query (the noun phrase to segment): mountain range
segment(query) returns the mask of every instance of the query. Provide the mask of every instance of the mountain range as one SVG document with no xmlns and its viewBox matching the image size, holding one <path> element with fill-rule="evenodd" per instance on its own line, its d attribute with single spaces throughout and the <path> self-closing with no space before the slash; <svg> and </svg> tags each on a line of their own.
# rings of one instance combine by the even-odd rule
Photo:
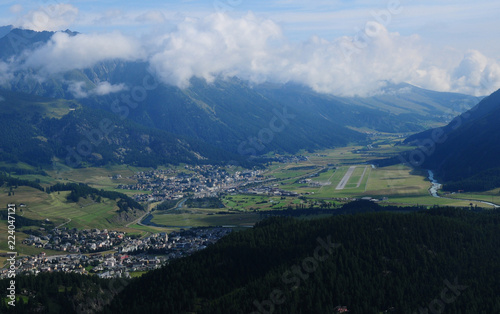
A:
<svg viewBox="0 0 500 314">
<path fill-rule="evenodd" d="M 193 76 L 188 87 L 183 89 L 160 82 L 148 63 L 115 59 L 99 62 L 89 67 L 48 74 L 35 67 L 19 66 L 21 60 L 49 42 L 54 32 L 38 32 L 3 27 L 0 33 L 0 61 L 9 68 L 9 78 L 0 84 L 0 109 L 4 114 L 1 119 L 13 139 L 22 139 L 22 143 L 30 143 L 29 147 L 21 147 L 8 140 L 1 143 L 0 151 L 5 158 L 14 158 L 36 164 L 46 164 L 56 160 L 71 160 L 70 164 L 76 165 L 133 162 L 138 165 L 153 165 L 182 162 L 227 162 L 233 160 L 246 163 L 253 157 L 269 153 L 295 153 L 301 150 L 313 150 L 343 146 L 353 143 L 367 144 L 366 132 L 393 132 L 414 133 L 445 122 L 476 104 L 481 98 L 460 94 L 434 92 L 406 84 L 388 84 L 376 94 L 369 97 L 340 97 L 318 93 L 307 87 L 291 83 L 282 84 L 268 83 L 256 85 L 233 77 L 220 77 L 211 83 Z M 29 102 L 63 108 L 57 116 L 41 113 L 35 116 L 25 115 L 16 108 L 17 104 Z M 108 134 L 98 125 L 104 120 L 114 131 Z M 92 131 L 95 137 L 93 141 L 86 136 Z M 67 30 L 66 34 L 73 36 L 78 34 Z M 88 140 L 92 147 L 84 147 Z"/>
<path fill-rule="evenodd" d="M 443 127 L 426 131 L 409 137 L 406 142 L 420 147 L 414 155 L 420 155 L 419 163 L 421 167 L 435 170 L 438 177 L 446 183 L 444 187 L 448 190 L 482 191 L 491 189 L 500 186 L 500 163 L 498 157 L 500 153 L 500 129 L 497 124 L 500 119 L 500 90 L 484 99 L 474 107 L 453 119 L 450 123 Z"/>
</svg>

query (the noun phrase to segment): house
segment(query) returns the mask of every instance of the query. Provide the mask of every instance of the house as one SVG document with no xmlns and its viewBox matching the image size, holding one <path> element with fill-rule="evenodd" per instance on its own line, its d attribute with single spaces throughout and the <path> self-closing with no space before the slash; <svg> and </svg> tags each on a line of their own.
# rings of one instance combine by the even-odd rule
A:
<svg viewBox="0 0 500 314">
<path fill-rule="evenodd" d="M 349 312 L 349 309 L 348 311 L 347 306 L 336 306 L 338 307 L 334 308 L 334 313 L 345 313 Z"/>
</svg>

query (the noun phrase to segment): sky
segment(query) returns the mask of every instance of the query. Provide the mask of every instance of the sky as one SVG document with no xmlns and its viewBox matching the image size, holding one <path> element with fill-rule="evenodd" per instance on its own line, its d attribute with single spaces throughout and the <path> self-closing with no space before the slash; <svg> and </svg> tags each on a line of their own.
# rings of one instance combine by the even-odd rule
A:
<svg viewBox="0 0 500 314">
<path fill-rule="evenodd" d="M 196 76 L 211 81 L 218 77 L 238 77 L 257 83 L 268 81 L 281 83 L 290 82 L 302 83 L 320 92 L 344 96 L 365 96 L 379 93 L 386 84 L 404 82 L 432 90 L 457 92 L 480 96 L 489 94 L 500 87 L 500 2 L 487 0 L 477 1 L 449 0 L 427 1 L 384 0 L 380 1 L 350 0 L 247 0 L 117 1 L 77 0 L 62 2 L 53 0 L 25 1 L 0 0 L 0 25 L 8 25 L 40 31 L 45 30 L 55 31 L 68 29 L 81 33 L 73 37 L 60 33 L 56 34 L 47 45 L 22 54 L 16 60 L 0 63 L 0 78 L 8 79 L 10 70 L 30 67 L 43 77 L 77 68 L 81 69 L 111 58 L 116 58 L 128 61 L 146 61 L 163 81 L 183 88 L 189 86 L 189 78 Z M 94 93 L 114 92 L 127 87 L 102 82 Z M 79 82 L 74 82 L 75 93 L 88 94 L 78 89 Z"/>
</svg>

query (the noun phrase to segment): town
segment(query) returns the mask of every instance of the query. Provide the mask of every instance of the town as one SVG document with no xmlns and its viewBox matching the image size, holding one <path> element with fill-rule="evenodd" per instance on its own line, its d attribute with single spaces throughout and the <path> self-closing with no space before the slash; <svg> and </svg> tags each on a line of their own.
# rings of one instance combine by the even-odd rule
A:
<svg viewBox="0 0 500 314">
<path fill-rule="evenodd" d="M 190 255 L 216 242 L 221 238 L 230 233 L 233 229 L 220 227 L 210 228 L 195 228 L 178 232 L 153 234 L 145 238 L 131 237 L 122 232 L 93 229 L 88 231 L 64 228 L 55 229 L 47 235 L 39 237 L 32 235 L 22 242 L 25 244 L 69 253 L 65 255 L 48 256 L 43 252 L 39 254 L 16 259 L 16 274 L 37 274 L 41 272 L 71 272 L 83 274 L 95 274 L 102 278 L 129 278 L 131 272 L 144 272 L 158 268 L 170 260 Z M 0 269 L 0 279 L 6 278 L 8 273 L 6 269 Z"/>
<path fill-rule="evenodd" d="M 134 195 L 134 199 L 139 202 L 148 202 L 170 200 L 178 200 L 190 194 L 196 198 L 217 196 L 221 192 L 231 192 L 239 187 L 264 180 L 261 170 L 247 171 L 238 171 L 231 175 L 223 167 L 211 165 L 202 165 L 200 166 L 185 166 L 186 172 L 176 173 L 171 170 L 161 170 L 159 169 L 146 172 L 140 172 L 131 177 L 138 183 L 127 185 L 120 184 L 116 187 L 119 189 L 145 191 L 150 191 L 150 194 L 144 193 L 139 193 Z M 118 179 L 121 177 L 114 177 Z"/>
<path fill-rule="evenodd" d="M 133 196 L 134 200 L 141 202 L 157 202 L 169 200 L 180 200 L 188 196 L 193 198 L 216 197 L 224 193 L 231 193 L 238 192 L 246 194 L 263 194 L 265 193 L 279 195 L 297 196 L 298 194 L 293 192 L 283 191 L 274 188 L 263 186 L 254 190 L 253 186 L 276 180 L 272 177 L 266 178 L 263 170 L 253 170 L 237 171 L 233 174 L 228 173 L 224 167 L 213 165 L 201 165 L 191 166 L 187 165 L 183 168 L 187 171 L 178 173 L 171 169 L 158 169 L 145 172 L 139 172 L 130 178 L 137 182 L 134 184 L 118 184 L 115 188 L 120 189 L 136 191 L 147 191 L 151 193 L 138 193 Z M 308 157 L 302 156 L 281 156 L 275 158 L 278 163 L 296 163 L 300 161 L 306 161 Z M 119 174 L 112 178 L 118 180 L 122 178 Z"/>
</svg>

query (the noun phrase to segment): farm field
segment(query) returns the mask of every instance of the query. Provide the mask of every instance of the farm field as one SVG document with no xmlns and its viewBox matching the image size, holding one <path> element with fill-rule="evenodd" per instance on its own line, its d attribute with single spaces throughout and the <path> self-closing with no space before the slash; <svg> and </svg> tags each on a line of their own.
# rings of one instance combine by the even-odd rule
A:
<svg viewBox="0 0 500 314">
<path fill-rule="evenodd" d="M 255 213 L 223 214 L 216 214 L 208 212 L 197 212 L 195 213 L 167 214 L 155 215 L 152 221 L 153 223 L 175 229 L 180 228 L 202 227 L 215 226 L 247 227 L 252 226 L 261 219 L 260 215 Z"/>
<path fill-rule="evenodd" d="M 500 204 L 500 189 L 494 189 L 494 190 L 478 193 L 466 193 L 446 194 L 442 194 L 442 196 L 444 196 L 448 198 L 463 199 L 482 200 L 480 201 L 491 202 L 496 204 Z"/>
<path fill-rule="evenodd" d="M 115 201 L 107 199 L 98 204 L 89 199 L 82 199 L 77 203 L 70 203 L 66 201 L 67 192 L 54 193 L 48 194 L 30 187 L 20 187 L 14 190 L 13 195 L 8 196 L 9 188 L 0 186 L 0 203 L 27 204 L 25 208 L 18 208 L 18 214 L 32 219 L 41 220 L 49 219 L 57 226 L 63 224 L 70 228 L 94 228 L 124 231 L 141 236 L 159 232 L 178 230 L 182 228 L 222 225 L 241 227 L 248 227 L 261 219 L 260 212 L 290 208 L 317 206 L 328 203 L 332 206 L 341 206 L 345 201 L 367 197 L 378 199 L 381 204 L 404 206 L 419 205 L 431 206 L 435 205 L 469 207 L 471 203 L 481 207 L 489 206 L 468 199 L 476 199 L 500 204 L 500 189 L 483 193 L 446 195 L 458 199 L 435 198 L 430 195 L 428 190 L 431 185 L 424 173 L 416 173 L 409 167 L 402 165 L 378 168 L 372 166 L 369 161 L 409 149 L 395 145 L 401 138 L 397 136 L 381 136 L 373 141 L 377 145 L 346 147 L 304 154 L 308 160 L 294 163 L 272 163 L 264 173 L 265 181 L 260 185 L 282 190 L 296 192 L 300 196 L 286 196 L 258 194 L 227 194 L 222 196 L 221 200 L 225 208 L 213 209 L 184 209 L 177 213 L 170 211 L 166 213 L 153 212 L 152 223 L 169 227 L 161 227 L 121 221 L 115 219 L 118 208 Z M 43 187 L 58 183 L 85 183 L 95 188 L 125 193 L 131 196 L 139 191 L 121 190 L 115 188 L 119 184 L 129 184 L 135 181 L 129 178 L 140 171 L 147 171 L 151 169 L 122 166 L 113 166 L 101 168 L 68 169 L 64 167 L 44 170 L 51 176 L 33 175 L 17 176 L 29 180 L 38 180 Z M 32 252 L 37 253 L 41 250 L 19 244 L 27 235 L 19 230 L 17 238 L 21 252 L 27 254 Z M 6 224 L 2 223 L 0 227 L 0 252 L 5 251 L 4 239 Z M 343 189 L 336 188 L 351 166 L 353 170 Z M 27 169 L 35 169 L 28 165 L 18 163 L 15 167 Z M 173 168 L 177 171 L 190 172 L 180 165 Z M 117 175 L 121 175 L 120 179 L 112 179 Z M 1 162 L 0 166 L 10 166 Z M 5 259 L 0 256 L 0 263 Z"/>
<path fill-rule="evenodd" d="M 249 195 L 240 194 L 236 195 L 232 195 L 226 196 L 222 198 L 223 203 L 228 210 L 236 211 L 271 210 L 285 208 L 301 202 L 296 200 L 298 199 L 294 197 L 283 197 L 273 196 L 273 197 L 261 195 Z"/>
<path fill-rule="evenodd" d="M 65 167 L 58 170 L 47 171 L 51 176 L 57 179 L 56 181 L 62 183 L 85 183 L 95 188 L 110 191 L 117 191 L 129 195 L 136 193 L 135 191 L 116 189 L 116 186 L 120 184 L 131 184 L 136 181 L 128 178 L 140 171 L 147 171 L 152 169 L 134 167 L 123 165 L 125 166 L 113 166 L 100 168 L 90 167 L 92 168 L 73 169 Z M 121 178 L 115 179 L 112 177 L 120 174 Z"/>
<path fill-rule="evenodd" d="M 58 225 L 69 221 L 66 227 L 87 228 L 109 228 L 115 226 L 109 220 L 116 212 L 118 208 L 115 201 L 104 199 L 102 203 L 96 203 L 90 200 L 82 199 L 77 203 L 70 203 L 66 201 L 66 197 L 70 192 L 56 192 L 49 194 L 40 191 L 29 187 L 20 187 L 15 190 L 15 195 L 6 198 L 8 202 L 14 203 L 18 205 L 22 203 L 27 205 L 19 214 L 31 219 L 40 220 L 48 219 Z"/>
</svg>

